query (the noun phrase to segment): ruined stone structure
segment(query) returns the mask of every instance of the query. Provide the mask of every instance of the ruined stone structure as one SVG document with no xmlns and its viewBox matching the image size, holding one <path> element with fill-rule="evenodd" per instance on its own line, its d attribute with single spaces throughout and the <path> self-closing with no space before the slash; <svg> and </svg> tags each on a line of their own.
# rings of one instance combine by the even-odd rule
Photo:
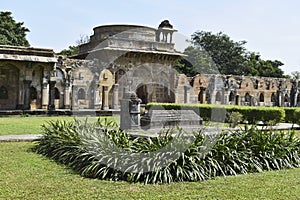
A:
<svg viewBox="0 0 300 200">
<path fill-rule="evenodd" d="M 51 110 L 56 109 L 69 109 L 73 110 L 88 109 L 104 110 L 113 109 L 119 109 L 121 100 L 126 92 L 135 92 L 144 104 L 150 102 L 199 103 L 222 104 L 229 104 L 259 106 L 300 106 L 300 80 L 220 75 L 212 75 L 200 74 L 192 78 L 176 72 L 173 68 L 174 61 L 184 55 L 175 51 L 172 37 L 176 29 L 166 20 L 161 23 L 157 29 L 149 27 L 132 25 L 112 25 L 95 27 L 89 42 L 80 46 L 78 55 L 71 58 L 57 57 L 51 49 L 46 49 L 26 47 L 0 46 L 0 110 L 7 110 L 22 109 L 26 110 L 43 109 Z"/>
<path fill-rule="evenodd" d="M 200 74 L 191 79 L 192 92 L 199 103 L 236 105 L 259 106 L 274 106 L 289 107 L 300 106 L 300 80 L 296 80 L 279 78 L 257 77 L 222 75 L 212 75 Z"/>
</svg>

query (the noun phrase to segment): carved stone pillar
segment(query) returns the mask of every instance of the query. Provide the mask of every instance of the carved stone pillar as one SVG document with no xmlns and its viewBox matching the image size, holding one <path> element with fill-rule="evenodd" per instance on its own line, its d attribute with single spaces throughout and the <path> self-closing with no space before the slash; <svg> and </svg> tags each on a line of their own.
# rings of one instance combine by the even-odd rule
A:
<svg viewBox="0 0 300 200">
<path fill-rule="evenodd" d="M 113 100 L 112 105 L 113 103 L 112 108 L 115 109 L 119 109 L 119 97 L 118 92 L 119 94 L 118 88 L 119 90 L 119 84 L 114 84 L 113 87 Z"/>
<path fill-rule="evenodd" d="M 42 109 L 46 109 L 48 108 L 49 98 L 49 87 L 48 82 L 46 78 L 44 78 L 43 81 L 42 96 Z"/>
<path fill-rule="evenodd" d="M 223 93 L 222 104 L 227 105 L 228 103 L 229 95 L 229 91 L 225 89 L 224 91 L 223 89 Z"/>
<path fill-rule="evenodd" d="M 190 91 L 191 87 L 189 86 L 184 86 L 184 103 L 186 103 L 186 104 L 190 103 Z"/>
<path fill-rule="evenodd" d="M 68 83 L 66 83 L 64 91 L 64 108 L 66 109 L 70 109 L 71 105 L 70 104 L 70 84 Z"/>
<path fill-rule="evenodd" d="M 55 98 L 55 87 L 56 81 L 54 80 L 50 80 L 49 83 L 49 99 L 48 110 L 55 110 L 55 106 L 54 102 Z"/>
<path fill-rule="evenodd" d="M 72 98 L 71 96 L 72 102 L 71 109 L 73 110 L 77 110 L 79 109 L 78 102 L 78 97 L 77 93 L 78 91 L 78 87 L 73 85 L 72 88 Z"/>
<path fill-rule="evenodd" d="M 100 94 L 99 89 L 100 85 L 98 84 L 95 85 L 95 89 L 94 96 L 95 94 L 94 99 L 94 108 L 96 109 L 100 109 L 101 107 L 100 98 Z"/>
<path fill-rule="evenodd" d="M 24 98 L 23 109 L 26 110 L 30 110 L 30 86 L 32 82 L 31 80 L 25 80 L 23 81 L 24 87 Z"/>
<path fill-rule="evenodd" d="M 131 92 L 126 91 L 123 96 L 123 98 L 121 101 L 121 113 L 120 118 L 121 116 L 120 123 L 120 129 L 123 130 L 136 130 L 140 129 L 140 105 L 141 101 L 134 92 L 129 93 Z"/>
<path fill-rule="evenodd" d="M 103 86 L 102 89 L 102 110 L 107 110 L 109 109 L 108 100 L 109 95 L 108 94 L 108 86 Z"/>
<path fill-rule="evenodd" d="M 281 107 L 282 105 L 283 100 L 282 102 L 283 99 L 283 96 L 281 91 L 278 91 L 278 97 L 277 102 L 278 100 L 278 106 Z"/>
</svg>

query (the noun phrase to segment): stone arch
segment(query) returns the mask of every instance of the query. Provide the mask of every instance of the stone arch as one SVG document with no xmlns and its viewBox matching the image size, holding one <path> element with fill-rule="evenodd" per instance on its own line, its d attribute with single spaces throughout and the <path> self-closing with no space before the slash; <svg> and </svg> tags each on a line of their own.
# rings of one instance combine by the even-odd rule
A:
<svg viewBox="0 0 300 200">
<path fill-rule="evenodd" d="M 125 73 L 126 73 L 124 69 L 120 68 L 122 69 L 118 69 L 115 73 L 115 83 L 118 83 L 119 81 Z"/>
<path fill-rule="evenodd" d="M 0 106 L 0 110 L 3 109 L 14 109 L 18 108 L 18 105 L 22 104 L 23 98 L 22 100 L 22 95 L 24 91 L 22 87 L 24 87 L 23 86 L 20 81 L 20 76 L 21 72 L 19 67 L 13 64 L 9 63 L 5 63 L 0 65 L 0 85 L 1 89 Z"/>
</svg>

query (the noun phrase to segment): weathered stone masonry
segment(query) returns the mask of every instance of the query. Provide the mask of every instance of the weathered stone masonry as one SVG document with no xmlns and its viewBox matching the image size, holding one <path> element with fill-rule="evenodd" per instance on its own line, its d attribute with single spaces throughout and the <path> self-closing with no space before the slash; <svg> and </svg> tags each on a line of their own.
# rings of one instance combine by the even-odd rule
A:
<svg viewBox="0 0 300 200">
<path fill-rule="evenodd" d="M 257 106 L 300 106 L 300 80 L 223 75 L 200 74 L 194 77 L 187 77 L 183 74 L 178 74 L 173 68 L 174 61 L 184 55 L 175 51 L 172 41 L 173 33 L 177 31 L 165 20 L 157 29 L 149 27 L 132 25 L 117 25 L 101 26 L 94 28 L 94 33 L 90 38 L 89 42 L 80 46 L 78 55 L 72 58 L 56 57 L 53 50 L 49 49 L 7 46 L 0 46 L 0 110 L 28 109 L 46 109 L 50 110 L 57 109 L 95 109 L 100 110 L 119 109 L 123 94 L 129 91 L 135 92 L 144 104 L 150 102 L 165 102 L 188 103 L 244 105 Z"/>
</svg>

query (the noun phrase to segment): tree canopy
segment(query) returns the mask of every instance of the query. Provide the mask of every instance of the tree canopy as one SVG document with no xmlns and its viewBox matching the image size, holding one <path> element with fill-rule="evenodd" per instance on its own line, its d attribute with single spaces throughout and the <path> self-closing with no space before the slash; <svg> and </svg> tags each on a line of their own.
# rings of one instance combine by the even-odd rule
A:
<svg viewBox="0 0 300 200">
<path fill-rule="evenodd" d="M 8 11 L 3 11 L 1 12 L 0 13 L 0 44 L 3 45 L 25 46 L 30 46 L 29 42 L 27 41 L 26 36 L 27 32 L 29 32 L 29 29 L 23 26 L 25 24 L 22 22 L 16 22 L 12 16 L 12 13 Z"/>
<path fill-rule="evenodd" d="M 245 47 L 246 41 L 241 41 L 235 42 L 227 35 L 221 32 L 214 34 L 210 32 L 200 31 L 193 34 L 191 38 L 191 46 L 185 49 L 183 53 L 187 55 L 187 57 L 179 61 L 175 64 L 176 68 L 179 72 L 184 73 L 188 76 L 193 76 L 199 73 L 216 73 L 238 75 L 273 77 L 284 77 L 284 72 L 279 67 L 283 65 L 283 63 L 277 60 L 263 60 L 258 53 L 247 51 Z"/>
</svg>

